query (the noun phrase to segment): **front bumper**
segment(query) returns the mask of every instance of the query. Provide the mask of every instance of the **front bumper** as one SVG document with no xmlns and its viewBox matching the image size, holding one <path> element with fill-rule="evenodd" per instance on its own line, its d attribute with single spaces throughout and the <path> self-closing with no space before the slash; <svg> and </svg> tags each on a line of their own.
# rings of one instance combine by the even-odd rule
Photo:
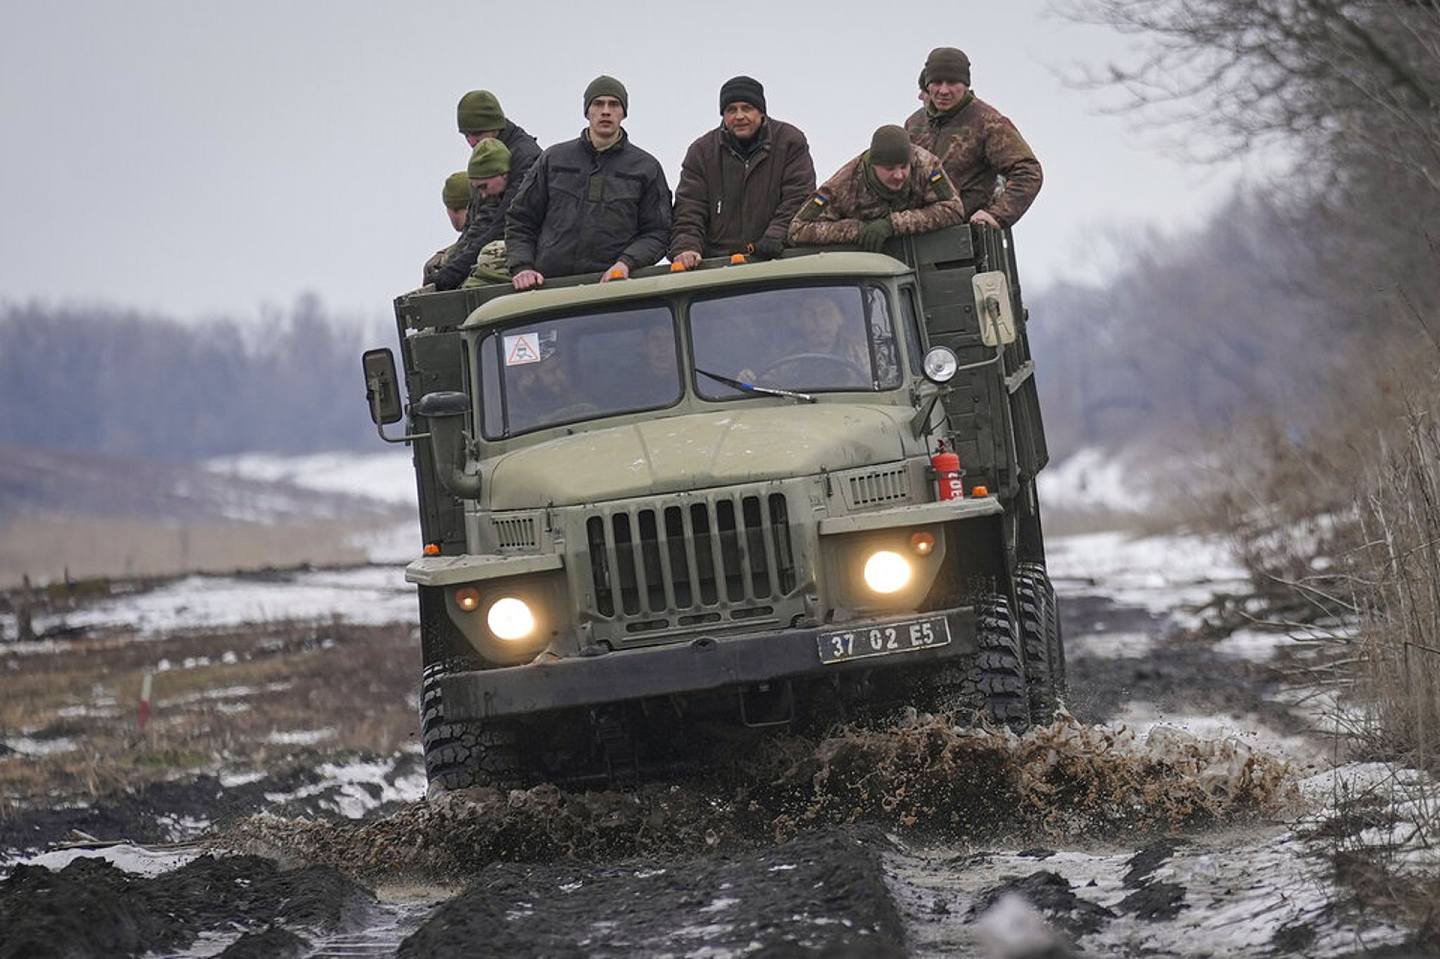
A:
<svg viewBox="0 0 1440 959">
<path fill-rule="evenodd" d="M 899 617 L 730 637 L 700 637 L 690 642 L 454 674 L 440 680 L 447 718 L 458 720 L 485 719 L 699 692 L 797 678 L 820 678 L 850 671 L 909 667 L 976 653 L 976 624 L 973 606 Z M 943 646 L 909 650 L 890 655 L 826 664 L 819 660 L 817 637 L 823 633 L 912 621 L 918 617 L 944 616 L 949 625 L 951 642 Z"/>
</svg>

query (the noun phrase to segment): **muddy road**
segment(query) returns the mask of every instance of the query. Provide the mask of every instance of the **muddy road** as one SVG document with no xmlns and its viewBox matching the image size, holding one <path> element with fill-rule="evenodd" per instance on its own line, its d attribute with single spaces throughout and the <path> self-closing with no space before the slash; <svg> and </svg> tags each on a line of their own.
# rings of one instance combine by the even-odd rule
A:
<svg viewBox="0 0 1440 959">
<path fill-rule="evenodd" d="M 957 729 L 942 717 L 911 715 L 883 728 L 837 730 L 822 738 L 776 737 L 701 772 L 627 791 L 476 791 L 427 801 L 415 731 L 417 646 L 399 578 L 379 569 L 171 581 L 128 596 L 85 600 L 37 616 L 40 641 L 0 645 L 0 956 L 748 956 L 1293 955 L 1430 954 L 1402 919 L 1355 896 L 1335 856 L 1377 827 L 1373 817 L 1339 815 L 1336 796 L 1396 788 L 1393 775 L 1352 761 L 1325 727 L 1334 702 L 1324 689 L 1295 681 L 1328 648 L 1257 628 L 1214 638 L 1194 611 L 1244 583 L 1218 545 L 1188 538 L 1133 540 L 1106 534 L 1057 540 L 1052 552 L 1070 663 L 1069 716 L 1025 735 Z M 153 677 L 149 722 L 137 730 L 137 701 L 146 671 Z"/>
</svg>

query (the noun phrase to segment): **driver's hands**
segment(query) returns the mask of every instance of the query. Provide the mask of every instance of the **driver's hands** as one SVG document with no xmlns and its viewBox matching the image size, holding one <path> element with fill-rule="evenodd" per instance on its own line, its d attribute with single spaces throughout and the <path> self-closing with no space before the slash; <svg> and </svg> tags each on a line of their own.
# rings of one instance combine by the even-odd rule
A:
<svg viewBox="0 0 1440 959">
<path fill-rule="evenodd" d="M 700 263 L 702 258 L 699 252 L 691 250 L 687 250 L 672 258 L 672 262 L 679 264 L 686 270 L 693 269 Z"/>
<path fill-rule="evenodd" d="M 600 281 L 602 283 L 608 282 L 613 279 L 625 279 L 629 277 L 630 273 L 630 266 L 623 260 L 617 260 L 615 264 L 605 272 Z"/>
<path fill-rule="evenodd" d="M 885 216 L 866 221 L 861 228 L 857 242 L 863 249 L 873 252 L 880 252 L 893 231 L 889 217 Z"/>
<path fill-rule="evenodd" d="M 524 291 L 544 284 L 544 276 L 534 269 L 527 269 L 519 271 L 512 279 L 512 285 L 514 289 Z"/>
</svg>

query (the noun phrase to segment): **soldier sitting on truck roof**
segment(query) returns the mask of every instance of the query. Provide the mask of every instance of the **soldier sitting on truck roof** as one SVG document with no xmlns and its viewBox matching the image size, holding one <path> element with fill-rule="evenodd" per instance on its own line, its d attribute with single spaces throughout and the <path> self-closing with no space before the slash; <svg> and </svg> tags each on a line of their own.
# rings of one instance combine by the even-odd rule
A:
<svg viewBox="0 0 1440 959">
<path fill-rule="evenodd" d="M 905 235 L 932 231 L 964 222 L 964 208 L 935 156 L 910 142 L 903 128 L 889 124 L 874 131 L 870 149 L 853 159 L 833 175 L 801 208 L 789 227 L 790 242 L 802 245 L 850 244 L 878 252 L 891 235 Z"/>
<path fill-rule="evenodd" d="M 704 256 L 722 256 L 739 252 L 752 253 L 759 259 L 777 258 L 783 250 L 790 220 L 815 189 L 816 178 L 807 140 L 798 128 L 767 116 L 763 85 L 748 76 L 736 76 L 720 87 L 721 125 L 695 140 L 687 151 L 675 192 L 674 229 L 670 246 L 670 259 L 690 269 Z"/>
<path fill-rule="evenodd" d="M 510 152 L 498 138 L 479 141 L 473 151 L 467 170 L 471 190 L 488 200 L 495 201 L 504 195 L 510 179 Z M 479 249 L 475 262 L 460 288 L 471 288 L 510 280 L 505 266 L 505 246 L 503 240 L 494 240 Z"/>
<path fill-rule="evenodd" d="M 628 94 L 622 83 L 605 75 L 590 82 L 583 97 L 588 126 L 577 139 L 546 148 L 509 209 L 506 231 L 507 257 L 515 289 L 524 290 L 543 284 L 545 277 L 605 271 L 602 281 L 627 277 L 632 269 L 656 264 L 666 251 L 671 230 L 671 196 L 662 167 L 653 156 L 631 143 L 621 123 L 628 114 Z"/>
<path fill-rule="evenodd" d="M 446 290 L 458 288 L 471 270 L 482 247 L 503 237 L 506 212 L 513 201 L 526 174 L 541 152 L 539 145 L 526 131 L 506 118 L 495 95 L 485 89 L 465 93 L 457 107 L 458 128 L 471 148 L 488 139 L 498 140 L 509 149 L 512 175 L 499 198 L 472 197 L 465 232 L 454 255 L 435 273 L 434 282 L 437 289 Z"/>
<path fill-rule="evenodd" d="M 1012 122 L 987 103 L 976 98 L 970 87 L 970 60 L 957 48 L 941 47 L 931 51 L 921 75 L 925 88 L 925 106 L 907 118 L 906 128 L 912 142 L 938 155 L 973 222 L 997 228 L 1011 227 L 1027 210 L 1040 191 L 1043 177 L 1038 159 Z"/>
<path fill-rule="evenodd" d="M 447 178 L 442 189 L 442 201 L 451 224 L 457 233 L 463 232 L 466 224 L 468 207 L 470 202 L 470 183 L 467 171 L 458 171 Z M 434 273 L 448 258 L 456 248 L 458 242 L 440 250 L 427 260 L 422 269 L 422 284 L 432 284 Z"/>
</svg>

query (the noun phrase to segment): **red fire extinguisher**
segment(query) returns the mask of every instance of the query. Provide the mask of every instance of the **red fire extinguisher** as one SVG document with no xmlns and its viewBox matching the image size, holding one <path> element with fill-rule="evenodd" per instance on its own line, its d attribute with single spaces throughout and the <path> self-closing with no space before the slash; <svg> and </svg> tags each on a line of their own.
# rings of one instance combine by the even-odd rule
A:
<svg viewBox="0 0 1440 959">
<path fill-rule="evenodd" d="M 964 497 L 960 459 L 955 452 L 946 450 L 943 441 L 937 443 L 937 452 L 931 457 L 931 465 L 936 477 L 937 485 L 937 496 L 939 500 L 950 500 Z"/>
</svg>

